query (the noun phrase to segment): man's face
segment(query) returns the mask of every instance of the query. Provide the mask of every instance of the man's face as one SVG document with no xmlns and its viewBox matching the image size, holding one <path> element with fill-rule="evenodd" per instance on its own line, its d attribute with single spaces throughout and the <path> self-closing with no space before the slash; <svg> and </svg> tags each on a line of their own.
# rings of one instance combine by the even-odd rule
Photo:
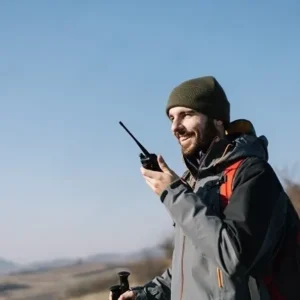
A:
<svg viewBox="0 0 300 300">
<path fill-rule="evenodd" d="M 182 107 L 174 107 L 169 110 L 169 117 L 172 123 L 171 129 L 176 138 L 177 138 L 182 150 L 183 155 L 188 156 L 192 155 L 200 151 L 206 152 L 213 139 L 219 134 L 215 126 L 214 121 L 210 119 L 205 115 L 188 108 Z"/>
</svg>

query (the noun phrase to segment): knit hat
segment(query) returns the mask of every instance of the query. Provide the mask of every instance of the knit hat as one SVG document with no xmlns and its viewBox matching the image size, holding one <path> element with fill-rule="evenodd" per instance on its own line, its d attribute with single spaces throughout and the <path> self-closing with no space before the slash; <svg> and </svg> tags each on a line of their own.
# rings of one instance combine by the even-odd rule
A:
<svg viewBox="0 0 300 300">
<path fill-rule="evenodd" d="M 210 76 L 203 77 L 191 79 L 182 83 L 173 89 L 169 97 L 166 109 L 166 113 L 168 114 L 169 109 L 177 106 L 181 106 L 193 109 L 206 115 L 212 118 L 224 121 L 224 123 L 230 123 L 230 104 L 224 91 L 222 87 L 214 77 Z"/>
</svg>

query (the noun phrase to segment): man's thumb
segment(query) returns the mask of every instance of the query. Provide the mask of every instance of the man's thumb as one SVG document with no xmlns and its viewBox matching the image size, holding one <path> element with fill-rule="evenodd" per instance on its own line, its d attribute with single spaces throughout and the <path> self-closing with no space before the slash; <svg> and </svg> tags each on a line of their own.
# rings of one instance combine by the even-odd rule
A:
<svg viewBox="0 0 300 300">
<path fill-rule="evenodd" d="M 158 155 L 158 162 L 159 166 L 163 172 L 171 171 L 170 170 L 168 166 L 165 161 L 161 155 Z"/>
<path fill-rule="evenodd" d="M 133 292 L 134 291 L 128 291 L 126 292 L 119 297 L 118 300 L 135 300 L 136 298 Z"/>
</svg>

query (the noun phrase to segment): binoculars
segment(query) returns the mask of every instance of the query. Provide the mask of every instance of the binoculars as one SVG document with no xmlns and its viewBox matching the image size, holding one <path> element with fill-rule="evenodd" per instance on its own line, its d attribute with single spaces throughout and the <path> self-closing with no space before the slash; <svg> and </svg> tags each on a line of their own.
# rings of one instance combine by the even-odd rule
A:
<svg viewBox="0 0 300 300">
<path fill-rule="evenodd" d="M 129 283 L 128 278 L 130 274 L 130 273 L 126 271 L 122 271 L 118 273 L 119 277 L 120 284 L 111 286 L 110 289 L 110 290 L 112 294 L 112 300 L 118 300 L 119 297 L 124 293 L 129 290 Z"/>
</svg>

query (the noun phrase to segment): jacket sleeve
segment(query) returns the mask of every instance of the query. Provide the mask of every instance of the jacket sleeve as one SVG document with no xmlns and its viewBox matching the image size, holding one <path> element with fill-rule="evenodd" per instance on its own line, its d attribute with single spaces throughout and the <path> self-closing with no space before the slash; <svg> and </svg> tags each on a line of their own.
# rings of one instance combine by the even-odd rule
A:
<svg viewBox="0 0 300 300">
<path fill-rule="evenodd" d="M 225 209 L 222 216 L 212 208 L 205 206 L 201 198 L 186 184 L 181 179 L 174 182 L 161 194 L 161 199 L 177 225 L 180 226 L 186 236 L 204 255 L 212 260 L 225 272 L 230 275 L 246 275 L 246 272 L 253 274 L 260 271 L 270 259 L 283 234 L 285 219 L 285 212 L 287 203 L 283 189 L 275 173 L 267 162 L 256 158 L 247 158 L 237 171 L 230 202 Z"/>
<path fill-rule="evenodd" d="M 168 268 L 162 275 L 158 276 L 157 276 L 151 281 L 143 286 L 137 287 L 130 289 L 134 292 L 136 296 L 136 300 L 170 300 L 171 298 L 171 279 L 172 277 L 171 268 Z"/>
</svg>

